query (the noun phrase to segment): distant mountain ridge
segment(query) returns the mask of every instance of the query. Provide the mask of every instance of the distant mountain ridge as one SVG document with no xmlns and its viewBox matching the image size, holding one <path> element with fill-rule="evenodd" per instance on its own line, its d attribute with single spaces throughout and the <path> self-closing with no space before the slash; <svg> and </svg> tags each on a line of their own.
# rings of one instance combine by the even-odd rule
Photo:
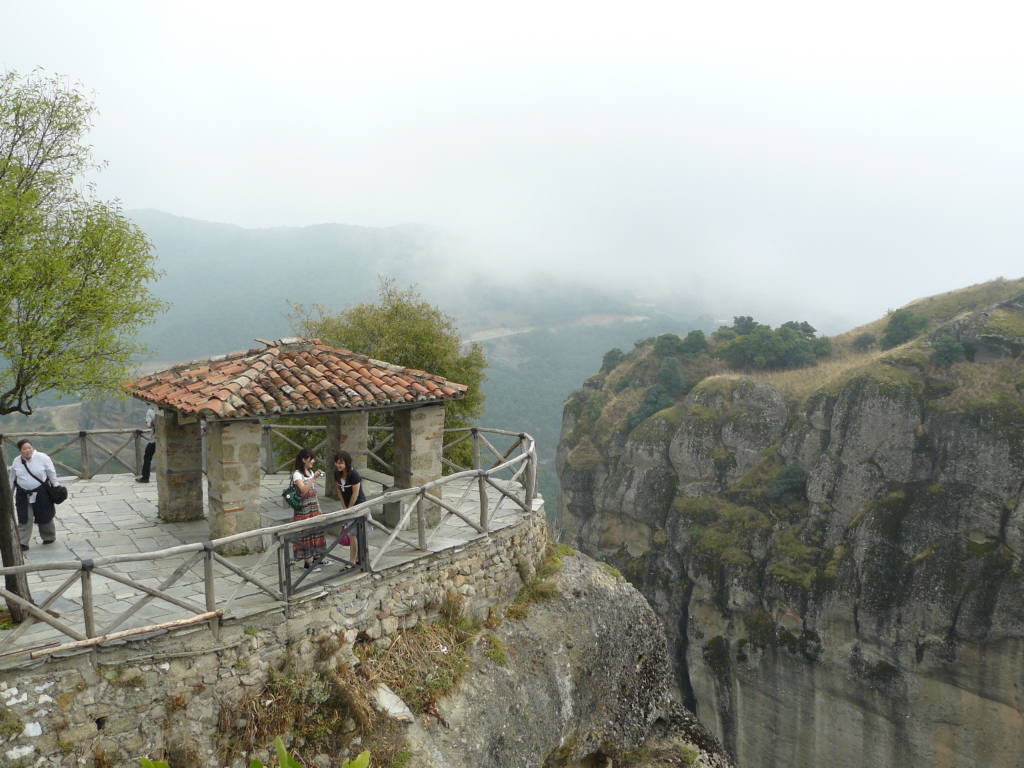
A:
<svg viewBox="0 0 1024 768">
<path fill-rule="evenodd" d="M 160 360 L 184 360 L 250 347 L 255 337 L 280 337 L 288 334 L 288 300 L 338 307 L 375 297 L 378 275 L 392 275 L 407 283 L 431 284 L 443 268 L 443 255 L 458 250 L 456 237 L 439 229 L 415 223 L 382 228 L 335 224 L 248 230 L 234 225 L 193 220 L 154 210 L 134 210 L 126 213 L 152 239 L 164 277 L 151 288 L 156 296 L 172 303 L 171 309 L 139 335 Z"/>
</svg>

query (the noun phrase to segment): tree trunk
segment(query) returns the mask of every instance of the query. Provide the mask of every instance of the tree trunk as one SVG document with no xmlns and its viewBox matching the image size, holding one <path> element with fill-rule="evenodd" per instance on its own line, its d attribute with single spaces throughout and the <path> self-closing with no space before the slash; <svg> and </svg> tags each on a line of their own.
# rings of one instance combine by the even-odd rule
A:
<svg viewBox="0 0 1024 768">
<path fill-rule="evenodd" d="M 13 496 L 13 490 L 10 485 L 7 467 L 0 467 L 0 554 L 4 568 L 25 564 L 17 531 L 17 519 Z M 27 574 L 5 575 L 5 586 L 7 590 L 31 602 L 32 600 L 28 584 Z M 8 601 L 7 606 L 14 621 L 19 624 L 28 617 L 27 612 L 20 606 Z"/>
</svg>

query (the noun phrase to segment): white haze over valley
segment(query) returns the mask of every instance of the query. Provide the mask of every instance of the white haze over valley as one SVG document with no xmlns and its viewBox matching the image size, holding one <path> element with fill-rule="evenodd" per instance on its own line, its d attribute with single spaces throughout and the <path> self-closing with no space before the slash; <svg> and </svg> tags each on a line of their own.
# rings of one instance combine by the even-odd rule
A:
<svg viewBox="0 0 1024 768">
<path fill-rule="evenodd" d="M 1001 276 L 1021 277 L 1024 236 L 1024 63 L 1020 10 L 1012 4 L 895 2 L 475 3 L 62 2 L 0 2 L 0 65 L 25 73 L 38 66 L 75 79 L 96 93 L 100 113 L 90 139 L 109 167 L 93 179 L 102 198 L 119 198 L 126 210 L 155 208 L 178 216 L 255 228 L 338 223 L 372 227 L 421 222 L 452 232 L 463 244 L 452 257 L 510 279 L 542 274 L 628 289 L 648 297 L 695 294 L 720 316 L 763 312 L 769 322 L 804 316 L 830 333 L 864 322 L 922 296 Z M 341 275 L 337 306 L 347 300 Z"/>
</svg>

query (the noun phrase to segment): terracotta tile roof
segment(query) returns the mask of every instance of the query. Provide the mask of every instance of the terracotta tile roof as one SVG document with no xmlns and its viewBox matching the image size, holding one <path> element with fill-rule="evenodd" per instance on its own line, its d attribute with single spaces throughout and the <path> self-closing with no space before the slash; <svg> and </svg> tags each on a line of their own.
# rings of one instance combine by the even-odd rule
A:
<svg viewBox="0 0 1024 768">
<path fill-rule="evenodd" d="M 140 377 L 126 383 L 126 388 L 132 396 L 160 407 L 206 418 L 232 419 L 343 410 L 356 408 L 371 409 L 407 403 L 456 400 L 465 396 L 467 387 L 419 370 L 404 368 L 357 354 L 323 345 L 319 339 L 292 339 L 264 342 L 267 347 L 194 361 Z"/>
</svg>

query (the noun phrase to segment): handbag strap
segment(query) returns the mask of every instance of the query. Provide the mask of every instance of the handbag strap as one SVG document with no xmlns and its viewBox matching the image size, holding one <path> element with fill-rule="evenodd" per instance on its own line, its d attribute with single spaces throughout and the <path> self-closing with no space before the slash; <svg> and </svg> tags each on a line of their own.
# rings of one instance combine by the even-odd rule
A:
<svg viewBox="0 0 1024 768">
<path fill-rule="evenodd" d="M 29 469 L 24 457 L 21 457 L 22 464 L 27 472 L 35 479 L 40 483 L 40 487 L 49 483 L 39 478 Z"/>
</svg>

